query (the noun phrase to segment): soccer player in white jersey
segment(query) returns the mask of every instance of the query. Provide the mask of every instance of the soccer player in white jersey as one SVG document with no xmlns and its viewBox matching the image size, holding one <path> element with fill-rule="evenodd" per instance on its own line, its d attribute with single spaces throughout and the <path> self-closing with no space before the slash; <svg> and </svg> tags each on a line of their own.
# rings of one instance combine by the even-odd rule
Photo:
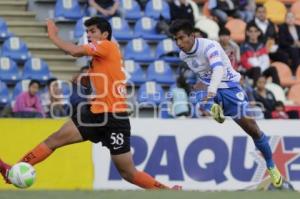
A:
<svg viewBox="0 0 300 199">
<path fill-rule="evenodd" d="M 282 187 L 283 179 L 272 158 L 272 152 L 266 136 L 260 129 L 254 119 L 248 116 L 246 111 L 248 104 L 247 97 L 245 93 L 242 89 L 239 83 L 240 78 L 240 74 L 234 70 L 228 57 L 218 42 L 212 40 L 201 38 L 195 38 L 192 25 L 189 21 L 183 20 L 174 20 L 170 27 L 170 31 L 181 51 L 180 53 L 180 57 L 188 66 L 193 72 L 197 74 L 199 81 L 194 87 L 204 89 L 208 92 L 204 98 L 196 99 L 200 102 L 205 103 L 216 120 L 221 123 L 223 122 L 222 115 L 224 111 L 224 116 L 230 116 L 247 134 L 251 136 L 256 146 L 261 152 L 266 162 L 267 168 L 272 180 L 273 185 L 276 187 Z"/>
</svg>

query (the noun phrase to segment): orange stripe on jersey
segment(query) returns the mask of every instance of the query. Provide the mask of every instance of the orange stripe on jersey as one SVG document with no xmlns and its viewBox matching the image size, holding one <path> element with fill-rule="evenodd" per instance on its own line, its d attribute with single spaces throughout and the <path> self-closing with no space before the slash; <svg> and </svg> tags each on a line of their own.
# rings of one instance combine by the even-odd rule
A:
<svg viewBox="0 0 300 199">
<path fill-rule="evenodd" d="M 91 66 L 89 70 L 89 75 L 92 86 L 94 91 L 95 97 L 91 103 L 91 110 L 93 113 L 112 112 L 122 112 L 127 111 L 126 97 L 126 92 L 125 75 L 123 71 L 122 64 L 122 59 L 120 50 L 116 44 L 107 40 L 99 41 L 95 43 L 90 43 L 83 46 L 86 51 L 88 55 L 93 57 Z"/>
</svg>

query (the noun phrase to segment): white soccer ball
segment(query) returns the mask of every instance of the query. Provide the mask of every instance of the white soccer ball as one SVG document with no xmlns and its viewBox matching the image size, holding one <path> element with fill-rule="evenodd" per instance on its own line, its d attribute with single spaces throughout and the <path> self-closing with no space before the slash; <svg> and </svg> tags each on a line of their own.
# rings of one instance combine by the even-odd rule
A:
<svg viewBox="0 0 300 199">
<path fill-rule="evenodd" d="M 29 164 L 24 162 L 20 162 L 20 163 L 15 164 L 10 170 L 8 174 L 8 178 L 12 184 L 19 188 L 27 188 L 29 187 L 35 182 L 36 178 L 36 172 L 34 168 Z"/>
</svg>

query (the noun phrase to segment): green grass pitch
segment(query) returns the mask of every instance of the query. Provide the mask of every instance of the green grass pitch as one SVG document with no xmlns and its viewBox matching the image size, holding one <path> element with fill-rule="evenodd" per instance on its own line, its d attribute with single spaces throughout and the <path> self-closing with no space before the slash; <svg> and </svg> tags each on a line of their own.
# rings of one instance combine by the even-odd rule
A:
<svg viewBox="0 0 300 199">
<path fill-rule="evenodd" d="M 252 199 L 300 199 L 300 193 L 296 192 L 283 192 L 285 191 L 277 192 L 266 192 L 262 191 L 260 192 L 256 191 L 234 192 L 208 192 L 186 191 L 0 191 L 0 199 L 125 199 L 189 199 Z"/>
</svg>

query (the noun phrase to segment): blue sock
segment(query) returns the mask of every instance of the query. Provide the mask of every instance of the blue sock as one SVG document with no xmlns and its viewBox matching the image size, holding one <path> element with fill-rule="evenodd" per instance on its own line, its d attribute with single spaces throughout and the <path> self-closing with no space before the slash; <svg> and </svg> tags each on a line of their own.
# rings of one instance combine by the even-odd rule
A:
<svg viewBox="0 0 300 199">
<path fill-rule="evenodd" d="M 255 140 L 254 141 L 255 145 L 263 155 L 264 158 L 266 162 L 267 168 L 274 168 L 274 163 L 272 157 L 272 152 L 266 136 L 263 132 L 261 136 L 259 139 Z"/>
</svg>

